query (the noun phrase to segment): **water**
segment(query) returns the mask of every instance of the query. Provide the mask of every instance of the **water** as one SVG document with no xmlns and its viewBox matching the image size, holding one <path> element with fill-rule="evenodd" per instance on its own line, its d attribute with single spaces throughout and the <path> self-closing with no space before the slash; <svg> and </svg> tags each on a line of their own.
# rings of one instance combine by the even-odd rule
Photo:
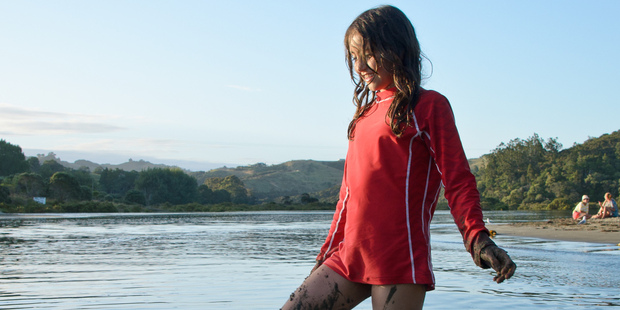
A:
<svg viewBox="0 0 620 310">
<path fill-rule="evenodd" d="M 315 256 L 327 233 L 331 218 L 331 212 L 256 212 L 250 213 L 148 214 L 75 214 L 0 216 L 0 309 L 278 309 L 310 271 Z M 492 282 L 492 272 L 480 269 L 473 264 L 448 213 L 436 212 L 432 227 L 433 260 L 437 282 L 436 290 L 427 294 L 425 309 L 485 309 L 501 307 L 512 309 L 554 309 L 573 308 L 594 309 L 620 306 L 620 253 L 617 246 L 499 236 L 495 240 L 509 252 L 518 265 L 517 274 L 510 280 L 499 285 Z M 497 222 L 536 220 L 557 215 L 545 213 L 524 212 L 514 213 L 489 212 L 484 214 Z M 371 309 L 370 301 L 366 301 L 355 309 Z"/>
</svg>

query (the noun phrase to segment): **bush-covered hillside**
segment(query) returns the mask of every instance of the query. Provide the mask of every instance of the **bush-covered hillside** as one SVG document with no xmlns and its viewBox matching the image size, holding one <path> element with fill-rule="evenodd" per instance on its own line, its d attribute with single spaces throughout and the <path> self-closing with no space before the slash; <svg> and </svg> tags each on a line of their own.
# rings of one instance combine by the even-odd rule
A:
<svg viewBox="0 0 620 310">
<path fill-rule="evenodd" d="M 479 169 L 473 169 L 476 174 L 484 208 L 491 209 L 553 209 L 568 210 L 581 200 L 581 195 L 586 194 L 590 196 L 592 201 L 602 200 L 605 193 L 610 192 L 614 197 L 618 197 L 620 182 L 620 130 L 597 138 L 590 138 L 582 144 L 577 144 L 570 148 L 561 150 L 561 146 L 554 138 L 545 141 L 536 134 L 526 140 L 516 139 L 499 146 L 490 154 L 483 156 L 483 163 Z"/>
<path fill-rule="evenodd" d="M 239 178 L 245 185 L 249 191 L 251 196 L 260 201 L 271 200 L 288 196 L 296 196 L 306 193 L 313 193 L 313 196 L 324 196 L 326 195 L 318 193 L 334 187 L 339 187 L 341 183 L 344 166 L 344 160 L 331 162 L 325 161 L 297 160 L 275 165 L 268 165 L 261 163 L 249 166 L 243 166 L 235 168 L 220 168 L 205 172 L 192 173 L 201 185 L 206 179 L 216 177 L 222 177 L 233 175 Z"/>
</svg>

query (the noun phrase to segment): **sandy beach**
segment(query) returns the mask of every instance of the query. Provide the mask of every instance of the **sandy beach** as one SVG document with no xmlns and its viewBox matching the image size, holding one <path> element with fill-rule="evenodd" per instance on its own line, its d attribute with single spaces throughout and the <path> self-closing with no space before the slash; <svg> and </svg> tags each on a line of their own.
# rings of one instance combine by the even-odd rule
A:
<svg viewBox="0 0 620 310">
<path fill-rule="evenodd" d="M 612 244 L 616 245 L 620 243 L 620 218 L 594 219 L 587 220 L 585 224 L 579 225 L 577 220 L 570 218 L 564 219 L 555 219 L 547 221 L 504 224 L 486 224 L 487 228 L 496 232 L 497 235 L 507 235 L 539 238 L 555 240 L 585 242 Z"/>
</svg>

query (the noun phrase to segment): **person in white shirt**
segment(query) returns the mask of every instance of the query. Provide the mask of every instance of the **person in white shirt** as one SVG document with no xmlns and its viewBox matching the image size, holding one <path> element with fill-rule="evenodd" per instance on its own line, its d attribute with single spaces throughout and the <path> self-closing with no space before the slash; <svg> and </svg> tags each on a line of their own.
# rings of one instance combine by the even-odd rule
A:
<svg viewBox="0 0 620 310">
<path fill-rule="evenodd" d="M 576 220 L 584 217 L 588 218 L 592 217 L 588 214 L 589 212 L 589 198 L 586 194 L 582 196 L 582 201 L 576 205 L 576 206 L 573 211 L 572 217 Z"/>
</svg>

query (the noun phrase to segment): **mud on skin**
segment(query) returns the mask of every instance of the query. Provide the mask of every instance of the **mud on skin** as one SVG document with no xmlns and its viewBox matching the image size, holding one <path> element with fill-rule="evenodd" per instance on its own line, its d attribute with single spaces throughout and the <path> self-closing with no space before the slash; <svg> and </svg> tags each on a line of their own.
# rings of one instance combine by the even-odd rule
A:
<svg viewBox="0 0 620 310">
<path fill-rule="evenodd" d="M 298 288 L 295 292 L 291 294 L 290 299 L 292 302 L 297 296 L 297 304 L 293 305 L 292 309 L 299 310 L 324 310 L 347 309 L 351 309 L 351 300 L 347 298 L 346 302 L 336 306 L 336 302 L 338 301 L 339 297 L 343 296 L 338 287 L 338 283 L 334 283 L 330 293 L 322 300 L 317 300 L 310 298 L 308 293 L 307 286 L 305 284 Z"/>
<path fill-rule="evenodd" d="M 384 309 L 387 309 L 388 305 L 392 299 L 397 290 L 397 288 L 398 287 L 394 286 L 390 289 L 390 291 L 388 295 L 384 304 Z M 394 301 L 391 302 L 394 303 Z"/>
</svg>

